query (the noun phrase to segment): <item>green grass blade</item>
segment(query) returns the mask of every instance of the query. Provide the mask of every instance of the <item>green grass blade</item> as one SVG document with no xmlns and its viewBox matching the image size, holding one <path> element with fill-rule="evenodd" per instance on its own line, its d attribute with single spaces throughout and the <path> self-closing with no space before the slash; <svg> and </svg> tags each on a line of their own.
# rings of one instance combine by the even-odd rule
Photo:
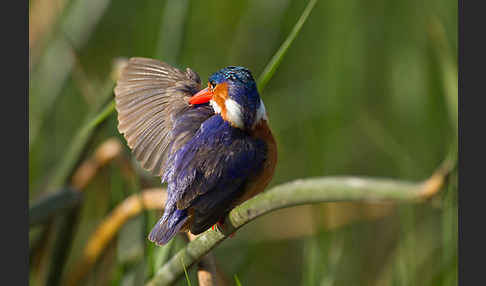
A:
<svg viewBox="0 0 486 286">
<path fill-rule="evenodd" d="M 306 21 L 317 1 L 318 0 L 310 0 L 299 19 L 294 26 L 291 32 L 279 49 L 272 58 L 263 71 L 258 79 L 257 83 L 259 91 L 262 91 L 273 76 L 291 45 L 299 33 L 303 25 Z"/>
<path fill-rule="evenodd" d="M 185 275 L 186 280 L 189 286 L 191 286 L 191 284 L 187 271 L 182 258 L 181 259 L 181 263 L 183 267 Z"/>
<path fill-rule="evenodd" d="M 444 92 L 445 99 L 447 106 L 451 123 L 454 128 L 456 135 L 458 131 L 458 77 L 457 60 L 452 56 L 453 54 L 448 44 L 447 38 L 444 26 L 437 17 L 432 17 L 430 20 L 428 32 L 430 40 L 434 46 L 435 55 L 439 64 Z"/>
<path fill-rule="evenodd" d="M 239 279 L 238 278 L 237 274 L 234 274 L 234 276 L 235 282 L 237 286 L 242 286 L 242 285 Z"/>
<path fill-rule="evenodd" d="M 442 166 L 445 169 L 450 169 L 456 166 L 458 149 L 458 77 L 458 70 L 456 60 L 448 44 L 444 27 L 438 18 L 432 17 L 429 22 L 428 33 L 430 40 L 434 46 L 434 50 L 440 70 L 444 93 L 445 101 L 451 125 L 454 131 L 454 138 L 452 138 L 447 156 Z"/>
<path fill-rule="evenodd" d="M 106 119 L 107 119 L 110 114 L 115 110 L 115 101 L 112 99 L 104 108 L 101 112 L 90 121 L 88 123 L 82 130 L 80 133 L 85 133 L 90 131 L 101 123 Z"/>
</svg>

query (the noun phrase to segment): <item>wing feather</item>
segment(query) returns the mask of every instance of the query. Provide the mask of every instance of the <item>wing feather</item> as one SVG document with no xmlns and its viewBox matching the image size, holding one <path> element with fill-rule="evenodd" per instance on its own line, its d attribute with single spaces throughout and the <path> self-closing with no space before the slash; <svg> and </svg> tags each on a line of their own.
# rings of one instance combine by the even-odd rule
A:
<svg viewBox="0 0 486 286">
<path fill-rule="evenodd" d="M 143 168 L 158 176 L 162 176 L 165 170 L 165 165 L 171 144 L 177 134 L 172 133 L 174 121 L 178 114 L 190 108 L 187 99 L 201 89 L 199 76 L 189 68 L 184 72 L 163 62 L 154 59 L 142 58 L 131 58 L 123 70 L 114 90 L 115 95 L 116 109 L 118 113 L 118 129 L 124 136 L 133 152 Z M 195 131 L 183 138 L 188 141 Z"/>
</svg>

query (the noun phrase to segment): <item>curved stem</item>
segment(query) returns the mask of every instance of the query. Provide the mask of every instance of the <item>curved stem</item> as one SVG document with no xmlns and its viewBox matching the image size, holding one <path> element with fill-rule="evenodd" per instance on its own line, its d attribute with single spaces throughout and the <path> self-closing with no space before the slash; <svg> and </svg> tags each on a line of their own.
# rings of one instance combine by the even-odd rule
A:
<svg viewBox="0 0 486 286">
<path fill-rule="evenodd" d="M 265 214 L 280 209 L 300 205 L 326 202 L 349 201 L 364 201 L 417 202 L 422 201 L 437 193 L 441 188 L 446 177 L 452 169 L 453 164 L 445 164 L 425 182 L 408 182 L 396 180 L 375 178 L 341 177 L 329 177 L 302 179 L 280 185 L 256 196 L 233 209 L 225 219 L 225 227 L 222 232 L 209 229 L 192 241 L 169 260 L 146 285 L 169 285 L 175 282 L 183 273 L 183 266 L 179 261 L 184 261 L 186 267 L 190 267 L 217 245 L 242 226 Z"/>
</svg>

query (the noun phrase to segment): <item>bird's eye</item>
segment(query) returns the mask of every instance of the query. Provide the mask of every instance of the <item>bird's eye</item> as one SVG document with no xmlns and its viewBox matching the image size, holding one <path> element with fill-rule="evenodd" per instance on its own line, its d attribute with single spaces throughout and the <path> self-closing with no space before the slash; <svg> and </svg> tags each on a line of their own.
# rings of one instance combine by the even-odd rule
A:
<svg viewBox="0 0 486 286">
<path fill-rule="evenodd" d="M 214 89 L 216 85 L 214 81 L 210 81 L 209 84 L 212 89 Z"/>
</svg>

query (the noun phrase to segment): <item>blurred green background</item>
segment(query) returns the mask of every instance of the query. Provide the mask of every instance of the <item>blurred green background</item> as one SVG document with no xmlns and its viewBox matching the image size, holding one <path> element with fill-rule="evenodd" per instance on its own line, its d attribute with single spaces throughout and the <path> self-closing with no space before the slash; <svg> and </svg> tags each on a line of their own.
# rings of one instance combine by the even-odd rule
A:
<svg viewBox="0 0 486 286">
<path fill-rule="evenodd" d="M 334 175 L 373 176 L 416 181 L 428 178 L 456 144 L 457 98 L 457 1 L 319 0 L 300 33 L 262 94 L 279 149 L 279 162 L 271 186 L 299 178 Z M 114 59 L 139 56 L 161 59 L 180 68 L 190 67 L 199 73 L 204 85 L 212 72 L 229 65 L 241 65 L 249 68 L 256 79 L 289 33 L 307 4 L 298 0 L 192 1 L 29 0 L 30 89 L 29 102 L 29 205 L 61 189 L 51 182 L 57 168 L 70 158 L 70 148 L 77 143 L 79 130 L 112 96 Z M 331 203 L 291 208 L 270 214 L 247 225 L 213 251 L 219 268 L 229 285 L 235 285 L 234 274 L 243 285 L 457 285 L 457 180 L 454 172 L 440 194 L 423 204 L 379 204 Z M 73 217 L 62 217 L 73 222 L 66 242 L 62 238 L 63 229 L 58 217 L 46 225 L 31 227 L 30 285 L 53 285 L 62 280 L 50 276 L 64 277 L 72 271 L 89 237 L 103 218 L 127 196 L 149 187 L 160 187 L 159 179 L 151 177 L 137 166 L 117 128 L 116 111 L 93 132 L 74 162 L 75 166 L 89 158 L 100 144 L 113 136 L 123 144 L 123 156 L 135 170 L 136 176 L 125 176 L 120 164 L 110 163 L 99 170 L 83 192 L 83 200 Z M 180 236 L 166 249 L 152 246 L 146 237 L 161 211 L 147 211 L 127 222 L 80 285 L 140 285 L 151 277 L 162 261 L 186 243 Z M 56 254 L 59 241 L 65 242 L 64 257 Z M 196 271 L 191 268 L 189 275 L 192 285 L 197 285 Z M 189 285 L 182 278 L 177 285 Z"/>
</svg>

